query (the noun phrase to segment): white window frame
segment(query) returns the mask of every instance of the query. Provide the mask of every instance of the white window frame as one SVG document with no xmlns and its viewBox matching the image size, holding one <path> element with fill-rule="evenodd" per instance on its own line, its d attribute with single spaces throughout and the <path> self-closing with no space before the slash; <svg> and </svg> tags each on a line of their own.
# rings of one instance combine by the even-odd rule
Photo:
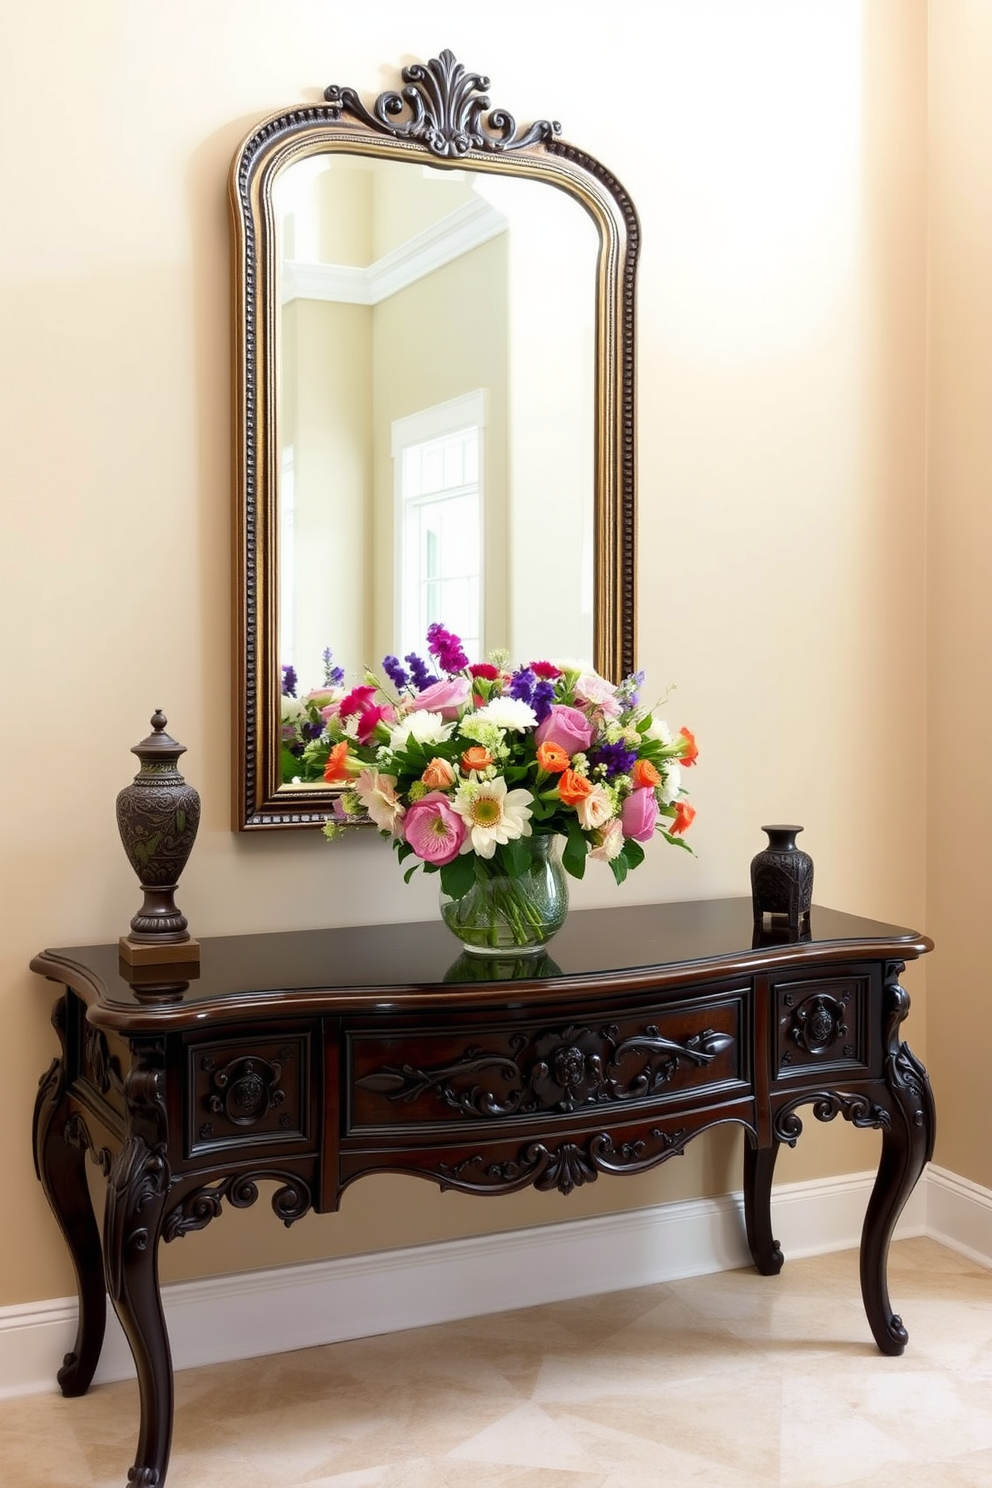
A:
<svg viewBox="0 0 992 1488">
<path fill-rule="evenodd" d="M 482 388 L 393 421 L 391 428 L 394 492 L 394 573 L 397 577 L 394 604 L 398 622 L 397 630 L 402 635 L 404 608 L 403 588 L 406 574 L 405 536 L 406 528 L 403 482 L 403 454 L 406 449 L 471 428 L 476 428 L 478 440 L 478 510 L 480 541 L 480 560 L 478 582 L 478 625 L 481 655 L 485 655 L 485 592 L 486 434 L 489 399 L 488 389 Z M 419 637 L 414 648 L 423 645 L 424 637 Z"/>
</svg>

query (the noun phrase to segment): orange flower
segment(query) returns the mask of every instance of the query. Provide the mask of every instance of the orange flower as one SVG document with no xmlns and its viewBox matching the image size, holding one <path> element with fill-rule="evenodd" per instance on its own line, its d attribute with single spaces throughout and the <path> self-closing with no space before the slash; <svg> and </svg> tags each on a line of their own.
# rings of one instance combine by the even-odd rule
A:
<svg viewBox="0 0 992 1488">
<path fill-rule="evenodd" d="M 473 771 L 482 772 L 494 763 L 492 755 L 484 746 L 474 745 L 464 751 L 461 757 L 461 769 L 466 773 Z"/>
<path fill-rule="evenodd" d="M 660 773 L 652 762 L 640 758 L 635 763 L 631 772 L 632 783 L 635 788 L 647 787 L 653 788 L 659 784 L 661 779 Z"/>
<path fill-rule="evenodd" d="M 324 780 L 328 783 L 342 783 L 350 779 L 347 764 L 349 749 L 347 740 L 343 740 L 332 746 L 324 771 Z"/>
<path fill-rule="evenodd" d="M 679 757 L 681 763 L 686 766 L 690 766 L 695 763 L 698 757 L 698 748 L 693 733 L 683 726 L 680 730 L 681 737 L 686 741 L 686 747 Z"/>
<path fill-rule="evenodd" d="M 669 830 L 673 834 L 680 834 L 686 831 L 696 816 L 696 809 L 685 801 L 680 800 L 675 803 L 676 816 Z"/>
<path fill-rule="evenodd" d="M 421 777 L 423 784 L 431 791 L 445 791 L 451 788 L 455 781 L 455 773 L 449 762 L 439 757 L 435 757 L 428 764 Z"/>
<path fill-rule="evenodd" d="M 536 756 L 539 767 L 545 772 L 558 775 L 569 768 L 570 756 L 561 746 L 546 739 L 537 749 Z"/>
<path fill-rule="evenodd" d="M 558 790 L 560 800 L 567 805 L 575 805 L 589 795 L 592 790 L 592 783 L 585 777 L 578 775 L 572 768 L 568 768 L 560 775 Z"/>
</svg>

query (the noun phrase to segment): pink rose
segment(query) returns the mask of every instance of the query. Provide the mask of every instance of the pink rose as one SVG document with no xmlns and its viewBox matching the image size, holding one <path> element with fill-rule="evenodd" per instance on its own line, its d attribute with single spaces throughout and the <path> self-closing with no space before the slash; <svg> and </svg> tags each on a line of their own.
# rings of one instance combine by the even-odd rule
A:
<svg viewBox="0 0 992 1488">
<path fill-rule="evenodd" d="M 424 861 L 440 866 L 452 861 L 458 854 L 466 834 L 466 826 L 460 815 L 452 809 L 447 796 L 435 790 L 409 806 L 403 824 L 403 835 L 418 857 Z"/>
<path fill-rule="evenodd" d="M 570 755 L 585 751 L 591 742 L 594 731 L 586 716 L 579 710 L 566 704 L 555 704 L 537 729 L 534 737 L 537 748 L 546 741 L 556 744 Z"/>
<path fill-rule="evenodd" d="M 624 836 L 640 842 L 649 841 L 653 836 L 658 814 L 658 806 L 654 790 L 648 787 L 642 787 L 632 791 L 624 801 L 621 810 L 621 823 Z"/>
<path fill-rule="evenodd" d="M 405 712 L 428 710 L 440 713 L 442 717 L 448 720 L 456 718 L 469 699 L 471 684 L 469 678 L 457 677 L 439 681 L 430 685 L 414 697 L 405 707 Z"/>
</svg>

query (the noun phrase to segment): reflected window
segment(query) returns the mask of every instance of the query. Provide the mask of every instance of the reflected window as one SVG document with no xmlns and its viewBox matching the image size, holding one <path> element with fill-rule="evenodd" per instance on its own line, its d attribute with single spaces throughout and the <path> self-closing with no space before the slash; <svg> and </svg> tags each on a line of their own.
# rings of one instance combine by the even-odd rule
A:
<svg viewBox="0 0 992 1488">
<path fill-rule="evenodd" d="M 470 659 L 483 656 L 483 535 L 486 404 L 485 390 L 478 391 L 393 422 L 392 439 L 399 547 L 397 607 L 401 623 L 401 654 L 423 651 L 427 628 L 437 620 L 459 636 Z"/>
</svg>

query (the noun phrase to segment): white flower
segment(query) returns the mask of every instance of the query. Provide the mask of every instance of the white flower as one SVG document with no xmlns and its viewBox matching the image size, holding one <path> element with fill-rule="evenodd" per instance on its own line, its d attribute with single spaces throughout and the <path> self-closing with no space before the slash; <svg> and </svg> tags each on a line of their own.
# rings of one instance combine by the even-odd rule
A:
<svg viewBox="0 0 992 1488">
<path fill-rule="evenodd" d="M 614 817 L 599 829 L 596 834 L 596 845 L 590 849 L 588 854 L 589 858 L 601 861 L 609 861 L 618 856 L 623 847 L 624 841 L 622 824 L 619 818 Z"/>
<path fill-rule="evenodd" d="M 576 803 L 575 809 L 582 830 L 590 830 L 602 827 L 615 812 L 614 800 L 603 784 L 595 784 L 589 794 Z"/>
<path fill-rule="evenodd" d="M 529 704 L 511 697 L 496 697 L 474 714 L 474 719 L 478 722 L 494 724 L 501 729 L 521 732 L 537 727 L 537 717 L 533 709 Z"/>
<path fill-rule="evenodd" d="M 659 788 L 659 797 L 663 805 L 669 805 L 679 796 L 681 788 L 681 770 L 678 764 L 673 761 L 662 761 L 662 779 Z"/>
<path fill-rule="evenodd" d="M 508 790 L 503 776 L 490 780 L 473 780 L 460 787 L 451 803 L 469 828 L 460 852 L 475 851 L 481 858 L 492 859 L 497 845 L 531 834 L 530 819 L 532 794 L 526 789 Z"/>
<path fill-rule="evenodd" d="M 355 779 L 354 790 L 362 805 L 380 830 L 397 835 L 397 825 L 405 813 L 405 809 L 396 796 L 396 777 L 380 773 L 377 769 L 368 767 Z"/>
<path fill-rule="evenodd" d="M 658 742 L 665 746 L 672 744 L 672 735 L 667 725 L 662 719 L 652 718 L 651 722 L 644 735 L 645 739 Z"/>
<path fill-rule="evenodd" d="M 446 741 L 451 735 L 455 724 L 446 722 L 440 713 L 425 710 L 411 713 L 390 728 L 389 749 L 394 751 L 402 748 L 410 738 L 421 744 L 438 744 Z"/>
</svg>

